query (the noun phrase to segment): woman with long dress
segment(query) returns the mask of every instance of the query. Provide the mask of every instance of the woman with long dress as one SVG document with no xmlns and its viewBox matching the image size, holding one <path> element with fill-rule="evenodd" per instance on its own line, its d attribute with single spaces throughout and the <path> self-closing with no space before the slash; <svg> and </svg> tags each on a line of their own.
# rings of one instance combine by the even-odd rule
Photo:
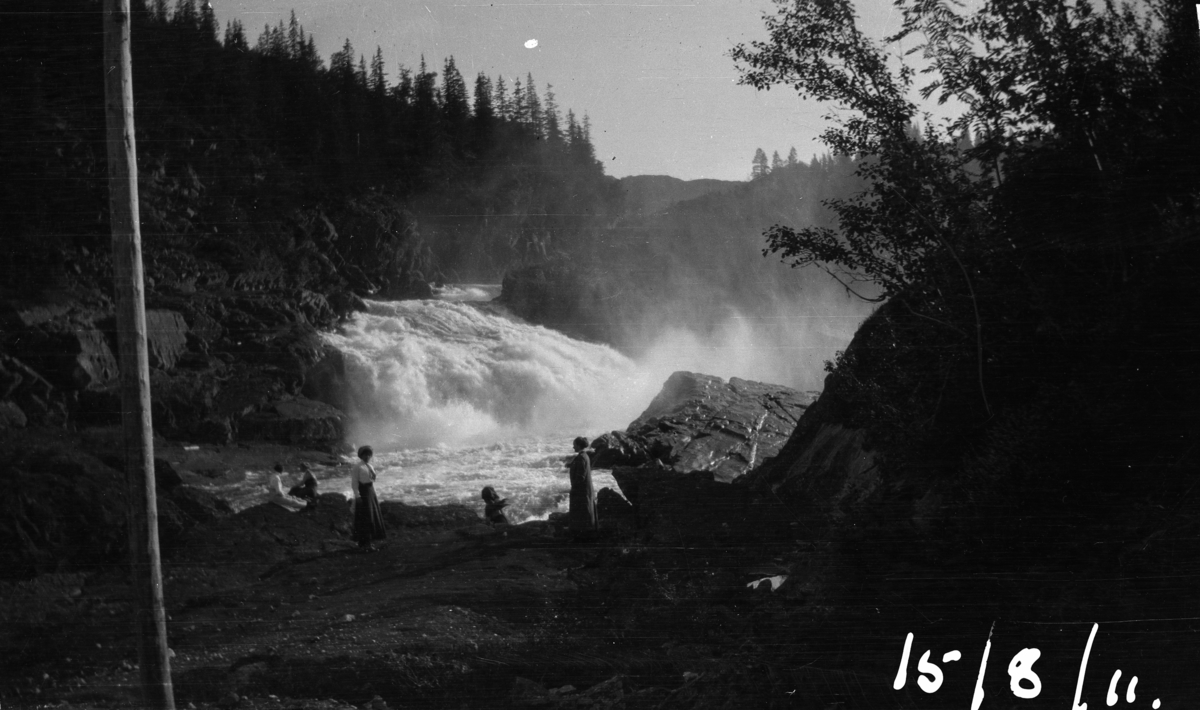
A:
<svg viewBox="0 0 1200 710">
<path fill-rule="evenodd" d="M 361 550 L 374 552 L 373 541 L 386 538 L 386 533 L 382 513 L 373 486 L 377 476 L 370 462 L 374 452 L 370 446 L 363 446 L 358 451 L 360 462 L 355 465 L 351 473 L 351 484 L 355 499 L 354 528 L 354 538 Z"/>
<path fill-rule="evenodd" d="M 569 463 L 569 471 L 571 486 L 569 501 L 569 526 L 575 538 L 588 538 L 597 531 L 597 520 L 594 492 L 591 473 L 590 458 L 585 450 L 588 445 L 587 439 L 581 436 L 574 439 L 575 458 Z"/>
</svg>

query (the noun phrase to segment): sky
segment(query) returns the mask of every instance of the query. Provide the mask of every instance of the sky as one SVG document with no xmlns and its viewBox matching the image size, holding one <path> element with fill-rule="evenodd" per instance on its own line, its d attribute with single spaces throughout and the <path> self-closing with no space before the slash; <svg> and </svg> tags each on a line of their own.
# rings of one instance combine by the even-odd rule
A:
<svg viewBox="0 0 1200 710">
<path fill-rule="evenodd" d="M 316 38 L 318 50 L 327 63 L 347 38 L 368 63 L 378 45 L 382 50 L 389 82 L 396 82 L 399 65 L 415 69 L 423 55 L 430 69 L 440 73 L 444 59 L 452 55 L 469 88 L 480 71 L 493 78 L 504 76 L 511 90 L 513 79 L 532 74 L 541 97 L 551 84 L 560 108 L 591 119 L 593 145 L 609 176 L 668 175 L 687 180 L 703 178 L 747 180 L 756 148 L 785 157 L 793 146 L 803 161 L 826 151 L 818 141 L 827 107 L 803 101 L 787 86 L 764 92 L 737 83 L 738 73 L 728 53 L 737 44 L 766 39 L 763 13 L 775 14 L 772 0 L 615 0 L 482 2 L 475 0 L 211 0 L 220 24 L 241 19 L 252 45 L 266 24 L 275 25 L 295 11 L 300 24 Z M 859 12 L 868 33 L 878 36 L 898 22 L 889 0 L 859 0 Z"/>
</svg>

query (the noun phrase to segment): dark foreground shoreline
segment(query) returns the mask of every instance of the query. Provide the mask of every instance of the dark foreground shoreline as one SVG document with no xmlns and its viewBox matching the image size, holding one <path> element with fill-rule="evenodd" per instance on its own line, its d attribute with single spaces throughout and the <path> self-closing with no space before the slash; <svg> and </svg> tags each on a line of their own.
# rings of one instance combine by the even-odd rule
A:
<svg viewBox="0 0 1200 710">
<path fill-rule="evenodd" d="M 198 524 L 173 545 L 163 564 L 175 696 L 179 708 L 506 708 L 969 707 L 982 663 L 986 708 L 1071 707 L 1089 631 L 1099 621 L 1082 697 L 1098 707 L 1115 667 L 1125 671 L 1118 690 L 1123 700 L 1130 676 L 1139 675 L 1135 706 L 1177 707 L 1196 696 L 1188 659 L 1198 658 L 1197 623 L 1174 582 L 1146 578 L 1132 596 L 1098 567 L 1086 575 L 1047 562 L 1019 575 L 994 574 L 963 560 L 924 567 L 893 565 L 886 549 L 799 539 L 761 514 L 753 520 L 717 520 L 705 536 L 660 516 L 652 526 L 610 514 L 598 540 L 575 542 L 551 520 L 493 528 L 467 508 L 384 505 L 390 534 L 377 553 L 360 553 L 349 539 L 349 513 L 340 494 L 327 494 L 312 513 L 291 513 L 267 503 Z M 138 682 L 126 570 L 118 563 L 58 571 L 2 586 L 4 670 L 0 677 L 0 702 L 6 708 L 118 708 L 134 706 Z M 1010 690 L 1010 662 L 1025 647 L 1042 654 L 1032 667 L 1043 689 L 1037 698 L 1019 701 Z M 895 690 L 907 633 L 914 633 L 904 685 Z M 933 681 L 925 662 L 936 664 L 945 680 L 930 694 L 917 681 Z M 229 455 L 250 458 L 282 453 L 234 446 Z M 281 452 L 318 461 L 329 453 Z M 956 649 L 962 661 L 941 660 Z"/>
</svg>

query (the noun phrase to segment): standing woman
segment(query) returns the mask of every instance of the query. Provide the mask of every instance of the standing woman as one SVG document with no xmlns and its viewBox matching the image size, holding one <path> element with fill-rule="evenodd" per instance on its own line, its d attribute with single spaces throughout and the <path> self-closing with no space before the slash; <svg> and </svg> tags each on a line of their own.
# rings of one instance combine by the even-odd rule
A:
<svg viewBox="0 0 1200 710">
<path fill-rule="evenodd" d="M 594 492 L 591 473 L 590 459 L 585 450 L 588 445 L 587 439 L 581 436 L 574 439 L 575 458 L 569 463 L 569 472 L 571 487 L 569 502 L 569 522 L 572 533 L 578 539 L 591 537 L 597 531 L 597 520 Z"/>
<path fill-rule="evenodd" d="M 386 534 L 381 510 L 373 486 L 377 474 L 370 463 L 373 453 L 371 446 L 363 446 L 358 451 L 360 462 L 353 467 L 351 474 L 351 484 L 355 496 L 354 537 L 360 549 L 374 552 L 373 541 L 385 538 Z"/>
</svg>

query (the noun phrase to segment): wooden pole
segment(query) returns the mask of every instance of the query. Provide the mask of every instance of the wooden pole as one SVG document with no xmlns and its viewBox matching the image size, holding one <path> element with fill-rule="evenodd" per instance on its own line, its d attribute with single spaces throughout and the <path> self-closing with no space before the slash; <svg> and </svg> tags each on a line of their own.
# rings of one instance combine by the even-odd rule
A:
<svg viewBox="0 0 1200 710">
<path fill-rule="evenodd" d="M 129 0 L 103 0 L 105 95 L 111 224 L 122 398 L 122 416 L 128 501 L 128 515 L 135 621 L 144 708 L 174 710 L 160 563 L 154 469 L 148 357 L 137 183 L 136 150 L 133 114 Z"/>
</svg>

